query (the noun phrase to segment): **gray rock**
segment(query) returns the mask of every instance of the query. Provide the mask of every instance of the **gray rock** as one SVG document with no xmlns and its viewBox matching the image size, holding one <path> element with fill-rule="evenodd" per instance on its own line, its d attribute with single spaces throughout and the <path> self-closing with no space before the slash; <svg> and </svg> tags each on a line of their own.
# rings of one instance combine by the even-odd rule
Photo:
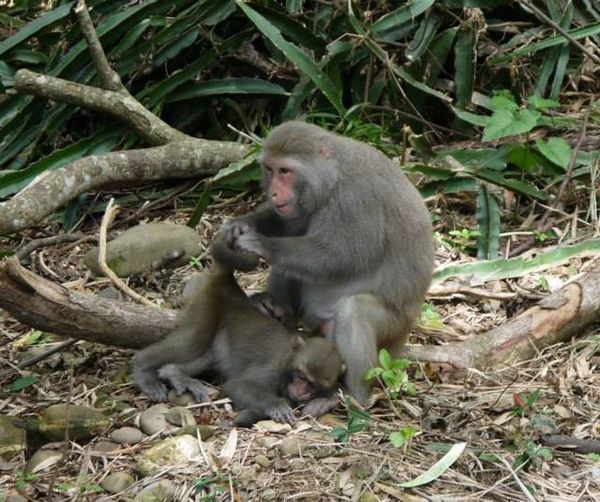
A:
<svg viewBox="0 0 600 502">
<path fill-rule="evenodd" d="M 124 471 L 115 472 L 108 475 L 102 480 L 100 484 L 104 490 L 110 493 L 118 493 L 126 489 L 134 483 L 135 481 L 134 477 L 130 474 Z"/>
<path fill-rule="evenodd" d="M 166 414 L 166 420 L 171 424 L 179 427 L 186 426 L 192 426 L 196 425 L 196 421 L 194 416 L 191 411 L 184 407 L 178 406 L 168 410 Z"/>
<path fill-rule="evenodd" d="M 17 453 L 23 450 L 26 446 L 26 433 L 24 429 L 15 426 L 14 423 L 16 417 L 6 416 L 0 416 L 0 457 L 8 459 Z"/>
<path fill-rule="evenodd" d="M 177 406 L 185 406 L 193 404 L 196 404 L 196 400 L 190 392 L 185 392 L 178 396 L 173 390 L 169 390 L 168 397 L 168 401 L 173 404 Z"/>
<path fill-rule="evenodd" d="M 110 436 L 112 441 L 116 443 L 123 444 L 136 444 L 140 442 L 145 436 L 143 432 L 136 428 L 132 427 L 121 427 L 113 431 Z"/>
<path fill-rule="evenodd" d="M 39 429 L 43 436 L 52 441 L 59 441 L 65 439 L 65 432 L 68 420 L 68 435 L 69 439 L 84 439 L 89 437 L 107 427 L 109 422 L 107 417 L 95 409 L 86 406 L 76 405 L 57 404 L 49 407 L 45 410 L 40 418 Z"/>
<path fill-rule="evenodd" d="M 189 462 L 200 453 L 198 442 L 195 438 L 189 435 L 184 435 L 173 437 L 160 441 L 150 448 L 139 455 L 137 461 L 137 465 L 140 472 L 146 476 L 152 476 L 165 467 Z"/>
<path fill-rule="evenodd" d="M 141 413 L 139 422 L 141 430 L 148 435 L 153 435 L 162 431 L 164 433 L 172 433 L 177 428 L 170 424 L 169 424 L 166 418 L 166 415 L 169 409 L 167 405 L 163 403 L 152 406 Z"/>
<path fill-rule="evenodd" d="M 203 442 L 213 436 L 215 431 L 213 427 L 206 425 L 198 424 L 185 426 L 178 430 L 176 433 L 177 436 L 185 434 L 189 434 L 195 438 L 199 435 Z"/>
<path fill-rule="evenodd" d="M 58 450 L 45 449 L 41 449 L 36 451 L 26 463 L 25 470 L 28 473 L 34 473 L 48 469 L 56 464 L 63 456 L 63 452 Z"/>
<path fill-rule="evenodd" d="M 161 480 L 146 487 L 137 494 L 133 500 L 135 502 L 178 502 L 178 490 L 175 484 L 168 480 Z"/>
<path fill-rule="evenodd" d="M 266 456 L 267 455 L 260 454 L 256 456 L 255 461 L 257 464 L 264 468 L 268 468 L 272 466 L 273 462 L 273 461 Z"/>
<path fill-rule="evenodd" d="M 169 266 L 174 267 L 186 264 L 191 256 L 197 256 L 202 250 L 200 237 L 192 228 L 182 225 L 167 223 L 149 223 L 135 226 L 123 232 L 115 239 L 107 243 L 107 253 L 106 260 L 108 265 L 118 276 L 123 277 Z M 101 274 L 98 262 L 98 248 L 93 248 L 84 256 L 84 263 L 97 275 Z"/>
<path fill-rule="evenodd" d="M 283 439 L 279 445 L 279 449 L 282 454 L 286 456 L 298 456 L 306 449 L 306 445 L 297 437 L 294 436 Z"/>
</svg>

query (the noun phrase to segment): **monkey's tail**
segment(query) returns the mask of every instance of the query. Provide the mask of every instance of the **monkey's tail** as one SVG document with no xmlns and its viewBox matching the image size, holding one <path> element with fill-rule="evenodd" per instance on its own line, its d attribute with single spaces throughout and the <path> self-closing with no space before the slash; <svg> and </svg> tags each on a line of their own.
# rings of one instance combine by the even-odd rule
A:
<svg viewBox="0 0 600 502">
<path fill-rule="evenodd" d="M 256 269 L 259 264 L 259 258 L 256 254 L 244 251 L 236 250 L 231 249 L 220 235 L 215 237 L 211 245 L 211 254 L 217 266 L 226 273 L 232 270 L 238 270 L 243 272 L 247 272 Z"/>
</svg>

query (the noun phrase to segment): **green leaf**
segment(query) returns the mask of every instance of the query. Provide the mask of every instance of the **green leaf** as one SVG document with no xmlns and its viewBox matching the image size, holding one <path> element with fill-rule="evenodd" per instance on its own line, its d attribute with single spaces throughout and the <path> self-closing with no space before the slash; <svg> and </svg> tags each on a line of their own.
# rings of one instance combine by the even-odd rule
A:
<svg viewBox="0 0 600 502">
<path fill-rule="evenodd" d="M 411 488 L 423 485 L 431 482 L 438 478 L 456 462 L 463 452 L 467 443 L 463 442 L 455 445 L 437 462 L 428 470 L 413 480 L 397 485 L 404 488 Z"/>
<path fill-rule="evenodd" d="M 538 123 L 538 119 L 542 114 L 536 110 L 524 109 L 518 110 L 514 113 L 506 109 L 501 109 L 495 111 L 490 118 L 490 122 L 484 130 L 482 140 L 485 141 L 490 141 L 501 138 L 526 133 L 532 130 Z"/>
<path fill-rule="evenodd" d="M 300 10 L 302 6 L 303 0 L 286 0 L 286 9 L 288 13 L 293 14 L 297 14 Z"/>
<path fill-rule="evenodd" d="M 557 247 L 540 253 L 534 258 L 527 260 L 521 257 L 512 258 L 444 266 L 439 268 L 434 272 L 433 283 L 439 283 L 450 277 L 467 277 L 475 283 L 484 283 L 488 281 L 522 277 L 529 274 L 538 273 L 566 262 L 574 256 L 596 256 L 600 251 L 600 239 L 590 239 L 574 245 Z"/>
<path fill-rule="evenodd" d="M 325 39 L 320 38 L 311 31 L 288 15 L 272 8 L 253 2 L 249 5 L 261 14 L 285 35 L 289 39 L 299 45 L 310 49 L 318 53 L 322 53 L 326 47 Z"/>
<path fill-rule="evenodd" d="M 380 365 L 384 370 L 389 369 L 391 368 L 392 364 L 392 359 L 390 354 L 388 350 L 384 348 L 380 350 L 379 355 L 379 359 Z"/>
<path fill-rule="evenodd" d="M 194 85 L 193 88 L 180 92 L 167 101 L 170 102 L 176 102 L 185 100 L 217 95 L 228 94 L 253 94 L 283 96 L 287 96 L 290 94 L 279 85 L 264 80 L 253 78 L 241 77 L 239 78 L 218 79 L 205 81 Z"/>
<path fill-rule="evenodd" d="M 457 117 L 471 124 L 482 127 L 486 127 L 490 124 L 491 118 L 490 116 L 480 115 L 465 111 L 451 105 L 452 112 L 453 111 Z"/>
<path fill-rule="evenodd" d="M 397 27 L 406 23 L 413 23 L 415 18 L 424 12 L 435 3 L 435 0 L 409 0 L 405 5 L 383 16 L 372 24 L 371 29 L 374 33 L 380 33 Z"/>
<path fill-rule="evenodd" d="M 413 38 L 409 43 L 404 55 L 408 61 L 414 61 L 421 57 L 428 49 L 433 39 L 436 35 L 438 29 L 441 24 L 442 20 L 441 16 L 434 10 L 431 10 L 420 24 Z"/>
<path fill-rule="evenodd" d="M 476 55 L 476 28 L 473 21 L 468 21 L 461 26 L 455 46 L 454 58 L 455 73 L 454 73 L 456 88 L 456 104 L 458 108 L 465 108 L 471 101 L 474 86 Z"/>
<path fill-rule="evenodd" d="M 323 93 L 341 115 L 345 114 L 345 109 L 342 103 L 340 89 L 336 88 L 333 82 L 306 53 L 293 44 L 285 40 L 278 29 L 263 16 L 251 8 L 241 0 L 237 0 L 237 4 L 240 8 L 268 40 L 296 65 L 301 72 L 311 79 L 314 83 Z"/>
<path fill-rule="evenodd" d="M 207 184 L 199 199 L 193 212 L 186 225 L 194 229 L 199 222 L 202 216 L 210 204 L 212 200 L 211 189 L 210 185 Z"/>
<path fill-rule="evenodd" d="M 498 257 L 500 234 L 500 211 L 495 198 L 488 190 L 486 186 L 482 183 L 477 200 L 477 207 L 476 216 L 478 224 L 479 235 L 477 239 L 478 243 L 478 258 L 490 260 Z"/>
<path fill-rule="evenodd" d="M 37 383 L 38 379 L 34 375 L 29 375 L 18 378 L 9 384 L 8 388 L 10 392 L 17 392 Z"/>
<path fill-rule="evenodd" d="M 491 60 L 491 64 L 498 64 L 507 62 L 520 56 L 532 54 L 536 52 L 560 45 L 565 45 L 569 43 L 562 35 L 544 38 L 541 42 L 527 43 L 522 47 L 517 49 L 506 55 L 496 57 Z M 600 34 L 600 22 L 588 24 L 580 28 L 566 31 L 570 36 L 576 40 L 589 37 L 593 37 Z"/>
<path fill-rule="evenodd" d="M 516 144 L 510 151 L 507 156 L 507 161 L 519 167 L 523 172 L 531 174 L 538 163 L 535 153 L 529 145 Z"/>
<path fill-rule="evenodd" d="M 552 99 L 548 99 L 542 98 L 537 95 L 532 95 L 528 100 L 529 104 L 535 108 L 541 111 L 558 108 L 560 105 L 559 101 Z"/>
<path fill-rule="evenodd" d="M 567 141 L 562 138 L 556 137 L 551 137 L 547 142 L 540 138 L 536 140 L 536 145 L 541 154 L 546 158 L 555 164 L 561 167 L 566 171 L 571 160 L 572 154 L 572 150 Z"/>
<path fill-rule="evenodd" d="M 66 17 L 70 14 L 71 8 L 75 2 L 68 2 L 48 12 L 41 15 L 28 23 L 15 34 L 0 43 L 0 56 L 27 39 L 33 36 L 50 25 Z"/>
</svg>

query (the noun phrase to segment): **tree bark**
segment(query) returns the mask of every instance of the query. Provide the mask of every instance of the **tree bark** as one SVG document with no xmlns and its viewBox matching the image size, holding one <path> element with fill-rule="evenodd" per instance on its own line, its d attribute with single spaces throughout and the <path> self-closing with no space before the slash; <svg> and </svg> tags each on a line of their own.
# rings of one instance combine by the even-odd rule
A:
<svg viewBox="0 0 600 502">
<path fill-rule="evenodd" d="M 600 268 L 597 268 L 565 286 L 542 300 L 538 304 L 513 318 L 502 325 L 465 341 L 449 345 L 432 347 L 407 345 L 402 352 L 402 356 L 410 359 L 439 365 L 442 371 L 470 368 L 486 369 L 501 365 L 509 366 L 517 362 L 531 358 L 540 350 L 555 343 L 568 340 L 581 332 L 587 325 L 600 318 Z"/>
<path fill-rule="evenodd" d="M 166 310 L 115 300 L 106 299 L 93 295 L 71 291 L 39 276 L 21 266 L 16 258 L 9 258 L 0 264 L 0 306 L 16 319 L 34 328 L 60 335 L 122 348 L 141 348 L 161 339 L 175 327 L 177 311 L 173 310 Z"/>
<path fill-rule="evenodd" d="M 16 258 L 10 258 L 0 264 L 0 306 L 15 318 L 32 327 L 57 334 L 117 347 L 139 349 L 160 340 L 175 327 L 177 312 L 101 298 L 94 295 L 71 291 L 34 274 L 21 266 Z M 462 342 L 444 346 L 406 346 L 402 355 L 407 358 L 437 365 L 443 371 L 471 368 L 486 369 L 500 364 L 507 365 L 530 358 L 542 348 L 561 341 L 567 341 L 600 316 L 600 270 L 595 270 L 572 282 L 501 326 Z"/>
</svg>

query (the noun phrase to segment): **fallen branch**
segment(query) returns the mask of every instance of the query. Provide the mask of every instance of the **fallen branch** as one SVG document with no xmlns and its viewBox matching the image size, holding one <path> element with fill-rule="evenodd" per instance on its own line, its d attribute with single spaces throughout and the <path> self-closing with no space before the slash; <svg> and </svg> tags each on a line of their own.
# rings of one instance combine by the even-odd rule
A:
<svg viewBox="0 0 600 502">
<path fill-rule="evenodd" d="M 141 348 L 161 339 L 175 327 L 177 314 L 175 310 L 163 310 L 138 304 L 107 299 L 94 295 L 71 291 L 39 276 L 21 266 L 16 258 L 12 257 L 3 261 L 0 265 L 0 308 L 4 309 L 14 318 L 34 328 L 68 337 L 95 342 L 106 345 L 124 348 Z"/>
<path fill-rule="evenodd" d="M 19 93 L 45 97 L 57 101 L 71 104 L 113 115 L 124 123 L 132 127 L 151 145 L 161 145 L 174 141 L 193 138 L 170 126 L 148 110 L 132 96 L 127 93 L 102 89 L 77 83 L 59 78 L 41 74 L 24 69 L 20 69 L 15 73 L 14 87 Z"/>
<path fill-rule="evenodd" d="M 117 208 L 114 204 L 114 199 L 111 198 L 106 208 L 105 213 L 102 219 L 100 229 L 99 243 L 98 264 L 102 274 L 109 278 L 116 287 L 131 298 L 138 302 L 148 306 L 155 307 L 156 305 L 149 300 L 138 293 L 131 288 L 122 280 L 118 276 L 108 265 L 106 261 L 106 252 L 107 230 L 112 223 L 117 212 Z"/>
<path fill-rule="evenodd" d="M 565 286 L 542 300 L 536 305 L 498 327 L 459 343 L 436 347 L 408 345 L 403 349 L 402 356 L 416 361 L 439 364 L 441 370 L 476 368 L 482 369 L 507 365 L 533 357 L 540 350 L 557 342 L 566 341 L 583 330 L 589 324 L 600 317 L 600 266 Z"/>
</svg>

